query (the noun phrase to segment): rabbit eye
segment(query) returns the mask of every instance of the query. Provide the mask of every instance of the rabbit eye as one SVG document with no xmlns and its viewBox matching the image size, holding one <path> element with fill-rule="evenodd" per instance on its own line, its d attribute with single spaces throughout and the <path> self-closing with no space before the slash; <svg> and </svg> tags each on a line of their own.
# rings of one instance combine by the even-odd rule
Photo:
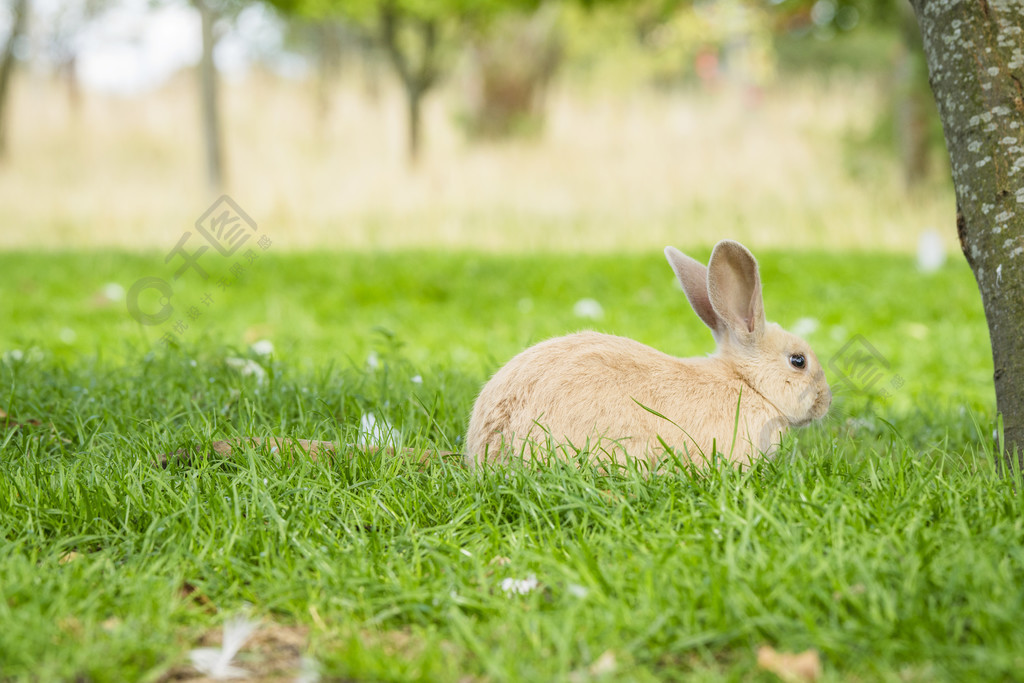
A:
<svg viewBox="0 0 1024 683">
<path fill-rule="evenodd" d="M 795 368 L 799 369 L 803 369 L 806 364 L 806 360 L 804 354 L 794 354 L 789 357 L 789 361 L 791 365 Z"/>
</svg>

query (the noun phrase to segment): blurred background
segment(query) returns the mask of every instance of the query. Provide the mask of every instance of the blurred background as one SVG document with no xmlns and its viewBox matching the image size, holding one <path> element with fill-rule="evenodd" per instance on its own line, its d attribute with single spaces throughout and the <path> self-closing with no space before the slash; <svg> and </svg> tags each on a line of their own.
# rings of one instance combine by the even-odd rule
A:
<svg viewBox="0 0 1024 683">
<path fill-rule="evenodd" d="M 936 229 L 947 249 L 955 244 L 953 192 L 913 16 L 898 0 L 731 0 L 606 2 L 466 0 L 0 0 L 0 249 L 103 247 L 168 250 L 222 192 L 230 195 L 280 248 L 447 248 L 489 251 L 650 251 L 667 245 L 706 245 L 729 235 L 757 248 L 915 251 L 921 234 Z"/>
</svg>

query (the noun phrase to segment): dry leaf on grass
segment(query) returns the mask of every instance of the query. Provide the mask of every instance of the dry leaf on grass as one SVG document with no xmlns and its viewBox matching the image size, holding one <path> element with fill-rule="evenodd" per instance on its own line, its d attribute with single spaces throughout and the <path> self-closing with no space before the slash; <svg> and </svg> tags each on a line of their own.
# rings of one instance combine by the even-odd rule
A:
<svg viewBox="0 0 1024 683">
<path fill-rule="evenodd" d="M 33 418 L 20 422 L 11 418 L 5 410 L 0 409 L 0 429 L 18 430 L 24 427 L 38 427 L 43 424 L 40 420 Z M 71 444 L 70 440 L 60 435 L 55 425 L 51 422 L 49 424 L 52 437 L 65 444 Z"/>
<path fill-rule="evenodd" d="M 12 419 L 6 411 L 0 409 L 0 425 L 4 428 L 15 430 L 23 426 L 27 426 L 36 427 L 42 424 L 40 420 L 33 418 L 23 422 Z"/>
<path fill-rule="evenodd" d="M 76 551 L 70 551 L 63 554 L 58 560 L 58 565 L 64 565 L 78 559 L 83 556 Z"/>
<path fill-rule="evenodd" d="M 206 612 L 212 614 L 217 613 L 217 608 L 207 596 L 201 592 L 196 586 L 185 580 L 178 591 L 178 596 L 185 601 L 190 601 L 202 608 Z"/>
<path fill-rule="evenodd" d="M 585 669 L 576 670 L 569 674 L 568 679 L 570 682 L 575 683 L 597 679 L 601 679 L 610 676 L 616 672 L 618 668 L 618 660 L 613 650 L 606 650 Z"/>
<path fill-rule="evenodd" d="M 819 680 L 822 675 L 822 665 L 818 653 L 813 650 L 797 653 L 778 652 L 769 646 L 761 646 L 757 654 L 757 665 L 760 669 L 773 673 L 786 683 L 796 683 L 813 682 Z"/>
<path fill-rule="evenodd" d="M 617 660 L 613 650 L 607 650 L 594 661 L 588 668 L 588 672 L 593 676 L 597 677 L 609 674 L 614 673 L 617 668 Z"/>
</svg>

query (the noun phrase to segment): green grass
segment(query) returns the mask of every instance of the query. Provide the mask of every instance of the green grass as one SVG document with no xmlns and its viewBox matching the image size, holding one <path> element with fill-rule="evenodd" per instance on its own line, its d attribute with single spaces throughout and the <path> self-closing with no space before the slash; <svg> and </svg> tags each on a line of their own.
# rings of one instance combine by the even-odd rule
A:
<svg viewBox="0 0 1024 683">
<path fill-rule="evenodd" d="M 97 296 L 105 284 L 151 275 L 169 278 L 162 255 L 0 253 L 0 407 L 22 426 L 0 432 L 0 680 L 158 680 L 185 674 L 189 652 L 235 614 L 248 613 L 264 626 L 301 634 L 287 655 L 313 657 L 326 680 L 585 680 L 601 677 L 592 664 L 609 651 L 616 665 L 607 680 L 772 680 L 755 666 L 758 645 L 820 652 L 827 680 L 1001 680 L 1024 676 L 1024 549 L 1020 477 L 999 477 L 992 464 L 993 395 L 984 320 L 970 271 L 959 263 L 925 277 L 906 258 L 886 255 L 761 254 L 768 316 L 788 326 L 807 316 L 819 322 L 808 338 L 824 362 L 859 334 L 890 362 L 891 396 L 840 388 L 831 417 L 790 435 L 779 457 L 741 473 L 722 466 L 649 477 L 629 469 L 606 474 L 574 464 L 471 472 L 440 458 L 422 467 L 411 459 L 350 451 L 336 462 L 290 461 L 260 450 L 157 469 L 153 457 L 184 445 L 238 435 L 280 435 L 354 442 L 361 414 L 386 416 L 415 450 L 458 449 L 474 394 L 489 372 L 529 342 L 588 326 L 636 338 L 678 355 L 710 351 L 710 336 L 689 309 L 660 257 L 514 257 L 435 253 L 268 255 L 173 346 L 156 344 L 160 330 L 139 328 L 120 305 Z M 594 324 L 573 317 L 572 304 L 584 296 L 598 299 L 607 315 Z M 239 656 L 240 665 L 265 674 L 271 656 L 254 645 Z M 175 306 L 197 301 L 203 288 L 188 274 L 173 295 Z M 523 595 L 506 595 L 501 581 L 534 576 L 539 586 Z M 225 362 L 234 356 L 252 360 L 267 372 L 263 383 Z M 273 357 L 256 356 L 248 344 L 263 337 L 275 342 Z"/>
</svg>

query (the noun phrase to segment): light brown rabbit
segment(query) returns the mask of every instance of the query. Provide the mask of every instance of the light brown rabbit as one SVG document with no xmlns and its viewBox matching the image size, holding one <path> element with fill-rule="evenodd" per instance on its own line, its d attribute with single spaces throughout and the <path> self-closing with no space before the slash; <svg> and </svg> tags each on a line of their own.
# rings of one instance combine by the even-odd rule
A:
<svg viewBox="0 0 1024 683">
<path fill-rule="evenodd" d="M 821 365 L 806 342 L 773 323 L 766 323 L 757 261 L 740 243 L 726 239 L 716 244 L 707 267 L 669 246 L 664 252 L 696 313 L 711 330 L 718 347 L 715 354 L 702 358 L 678 359 L 630 339 L 587 331 L 541 342 L 514 357 L 486 383 L 474 405 L 467 435 L 467 456 L 471 464 L 538 456 L 554 450 L 565 457 L 585 448 L 594 460 L 643 458 L 652 464 L 664 456 L 666 444 L 683 458 L 703 462 L 716 450 L 733 463 L 749 464 L 757 456 L 773 453 L 787 427 L 804 425 L 827 414 L 832 396 Z"/>
</svg>

